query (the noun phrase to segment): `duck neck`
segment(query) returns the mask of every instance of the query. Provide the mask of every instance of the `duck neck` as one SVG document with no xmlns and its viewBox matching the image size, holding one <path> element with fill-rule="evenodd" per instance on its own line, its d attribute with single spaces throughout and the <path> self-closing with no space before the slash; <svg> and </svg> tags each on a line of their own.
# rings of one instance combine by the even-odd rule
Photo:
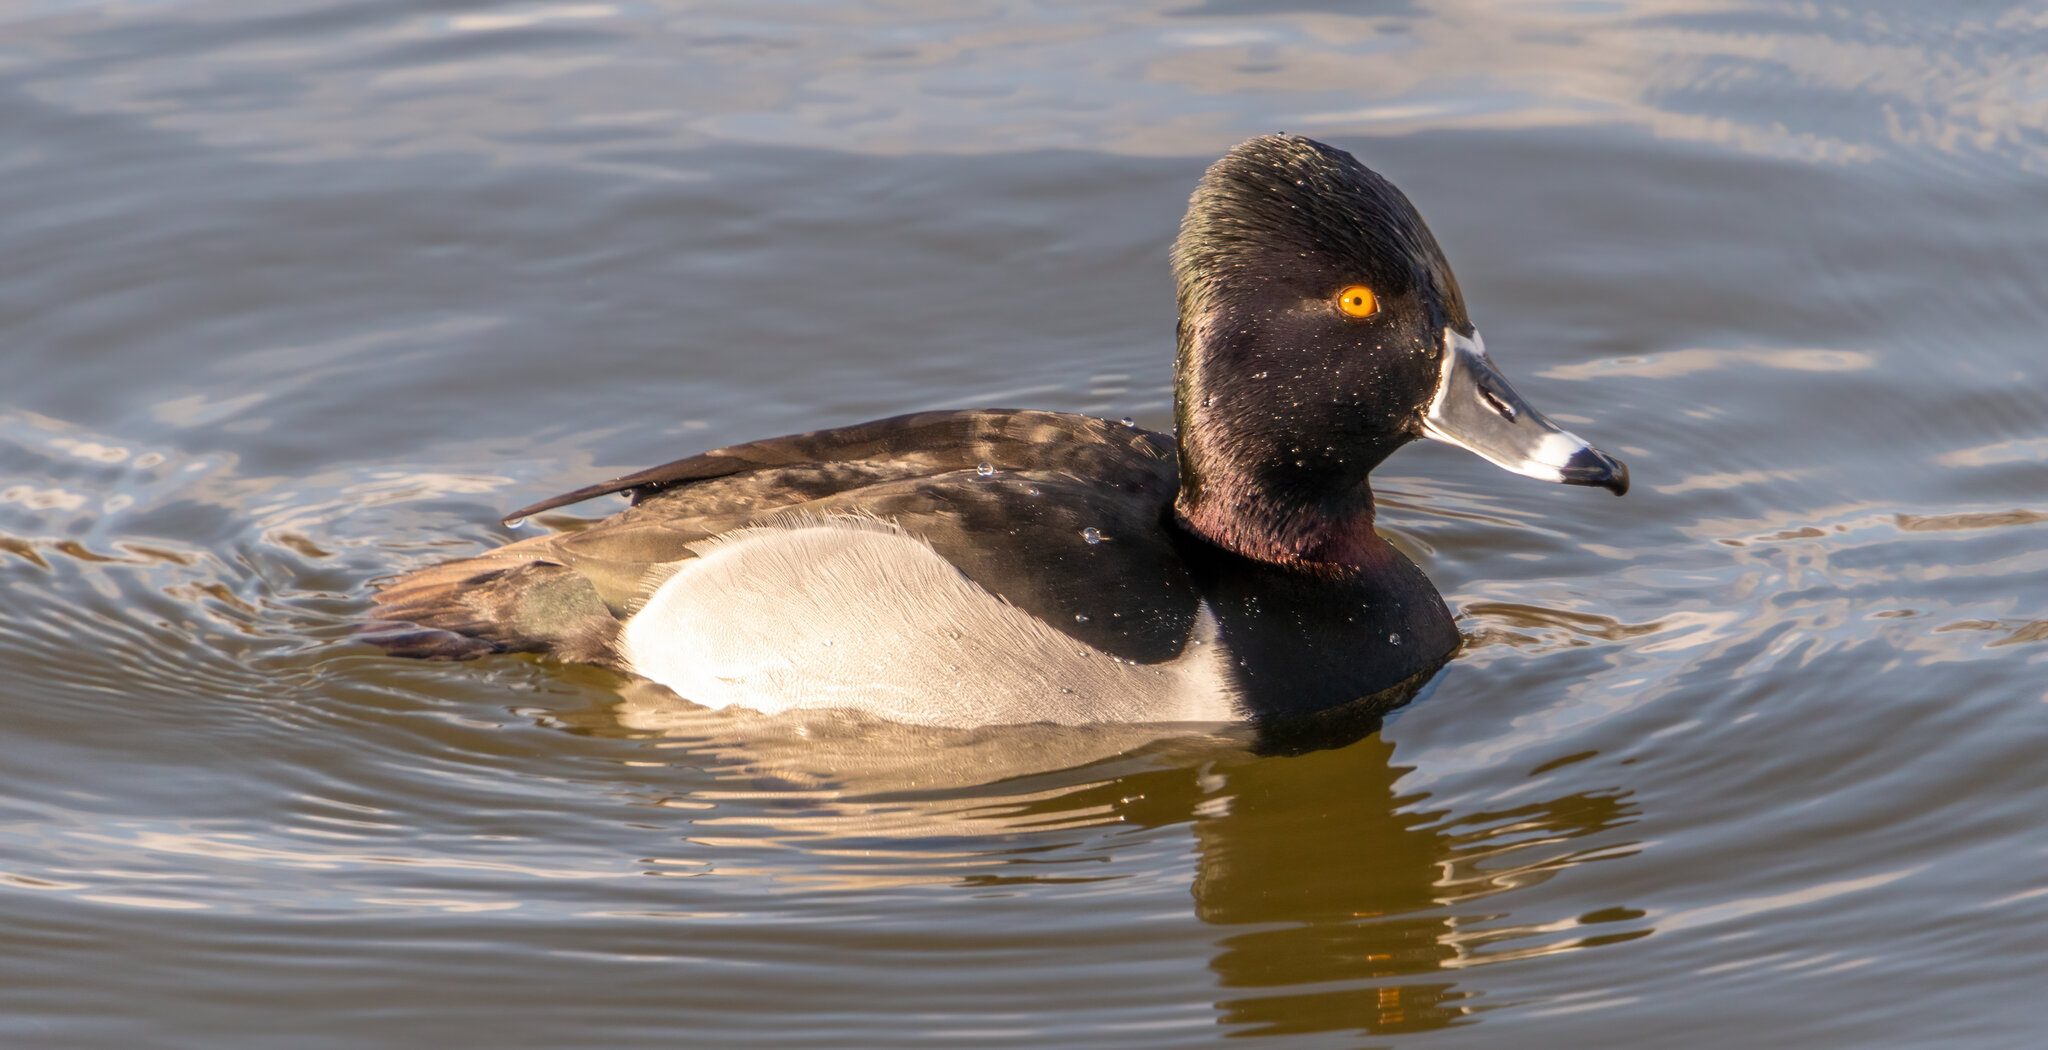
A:
<svg viewBox="0 0 2048 1050">
<path fill-rule="evenodd" d="M 1256 457 L 1250 463 L 1234 457 L 1222 460 L 1182 428 L 1180 486 L 1175 506 L 1177 520 L 1184 529 L 1215 545 L 1253 560 L 1291 567 L 1342 571 L 1368 568 L 1382 563 L 1393 550 L 1374 530 L 1375 507 L 1367 476 L 1370 469 L 1338 464 L 1320 470 L 1313 461 Z"/>
</svg>

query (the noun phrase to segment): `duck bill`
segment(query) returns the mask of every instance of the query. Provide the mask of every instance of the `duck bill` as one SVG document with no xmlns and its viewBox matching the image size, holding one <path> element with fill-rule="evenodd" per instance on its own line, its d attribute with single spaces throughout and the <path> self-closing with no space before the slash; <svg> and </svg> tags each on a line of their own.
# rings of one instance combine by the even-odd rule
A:
<svg viewBox="0 0 2048 1050">
<path fill-rule="evenodd" d="M 1422 421 L 1424 436 L 1469 450 L 1496 465 L 1517 474 L 1559 483 L 1605 487 L 1619 496 L 1627 491 L 1630 477 L 1624 464 L 1555 424 L 1528 405 L 1493 365 L 1476 330 L 1469 338 L 1446 327 L 1439 382 Z"/>
</svg>

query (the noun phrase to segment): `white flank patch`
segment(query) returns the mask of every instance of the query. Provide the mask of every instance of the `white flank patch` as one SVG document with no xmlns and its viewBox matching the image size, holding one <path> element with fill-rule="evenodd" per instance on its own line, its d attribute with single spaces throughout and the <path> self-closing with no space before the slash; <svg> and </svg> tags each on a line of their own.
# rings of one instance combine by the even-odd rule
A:
<svg viewBox="0 0 2048 1050">
<path fill-rule="evenodd" d="M 1193 639 L 1180 657 L 1159 665 L 1126 664 L 1053 628 L 970 581 L 931 547 L 891 524 L 863 518 L 806 519 L 736 530 L 696 546 L 700 556 L 662 567 L 663 580 L 623 628 L 620 647 L 631 669 L 699 704 L 774 712 L 795 708 L 853 708 L 905 723 L 958 727 L 1023 723 L 1222 722 L 1242 718 L 1232 699 L 1212 616 L 1204 606 Z"/>
</svg>

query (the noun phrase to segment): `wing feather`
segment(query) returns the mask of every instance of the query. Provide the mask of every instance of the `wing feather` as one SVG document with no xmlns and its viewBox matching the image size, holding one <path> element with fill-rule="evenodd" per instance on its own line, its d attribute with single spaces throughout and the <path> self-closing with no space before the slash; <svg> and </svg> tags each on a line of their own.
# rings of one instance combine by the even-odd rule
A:
<svg viewBox="0 0 2048 1050">
<path fill-rule="evenodd" d="M 845 479 L 856 484 L 974 467 L 983 462 L 1005 469 L 1039 468 L 1086 474 L 1093 469 L 1117 466 L 1133 452 L 1152 464 L 1164 460 L 1170 473 L 1173 445 L 1162 436 L 1084 416 L 1029 410 L 984 409 L 914 413 L 848 426 L 778 437 L 717 449 L 593 484 L 528 505 L 505 516 L 506 523 L 608 494 L 628 492 L 636 503 L 652 495 L 696 482 L 772 468 L 827 468 L 836 464 L 861 464 L 870 468 Z"/>
</svg>

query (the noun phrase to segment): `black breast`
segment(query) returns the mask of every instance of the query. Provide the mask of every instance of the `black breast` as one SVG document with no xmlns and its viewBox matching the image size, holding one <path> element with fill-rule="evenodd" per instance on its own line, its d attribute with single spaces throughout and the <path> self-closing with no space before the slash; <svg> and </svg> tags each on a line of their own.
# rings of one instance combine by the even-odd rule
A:
<svg viewBox="0 0 2048 1050">
<path fill-rule="evenodd" d="M 1184 565 L 1215 616 L 1221 643 L 1232 657 L 1234 681 L 1251 718 L 1276 726 L 1365 701 L 1378 712 L 1408 699 L 1402 690 L 1448 661 L 1461 642 L 1447 607 L 1421 570 L 1388 545 L 1382 561 L 1360 569 L 1286 567 L 1244 558 L 1186 535 L 1181 544 Z"/>
</svg>

